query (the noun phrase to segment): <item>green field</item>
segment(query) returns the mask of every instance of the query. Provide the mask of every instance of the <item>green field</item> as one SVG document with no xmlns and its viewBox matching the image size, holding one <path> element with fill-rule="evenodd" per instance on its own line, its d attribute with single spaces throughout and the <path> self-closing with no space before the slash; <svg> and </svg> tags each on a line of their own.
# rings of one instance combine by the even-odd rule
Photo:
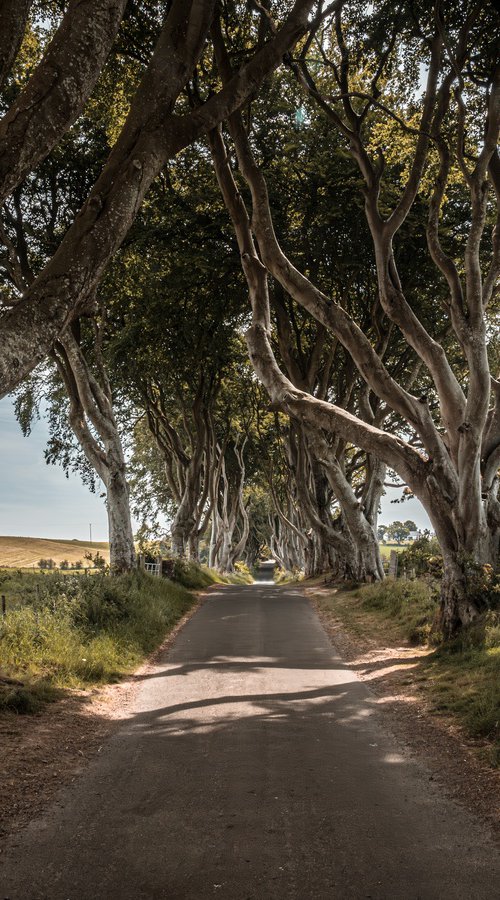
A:
<svg viewBox="0 0 500 900">
<path fill-rule="evenodd" d="M 399 544 L 387 543 L 379 543 L 380 552 L 382 559 L 389 559 L 391 550 L 394 550 L 398 553 L 402 552 L 412 545 L 408 543 L 397 545 Z"/>
</svg>

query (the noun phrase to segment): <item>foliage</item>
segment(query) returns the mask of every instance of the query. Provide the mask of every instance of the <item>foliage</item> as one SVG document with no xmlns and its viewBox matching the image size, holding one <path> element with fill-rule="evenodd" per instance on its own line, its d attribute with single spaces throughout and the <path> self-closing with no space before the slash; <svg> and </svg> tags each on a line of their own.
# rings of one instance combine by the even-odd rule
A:
<svg viewBox="0 0 500 900">
<path fill-rule="evenodd" d="M 394 540 L 399 544 L 408 538 L 411 532 L 416 530 L 416 524 L 411 520 L 406 520 L 405 522 L 397 521 L 392 522 L 385 530 L 388 538 Z"/>
<path fill-rule="evenodd" d="M 6 685 L 0 694 L 0 708 L 16 708 L 20 711 L 32 711 L 55 688 L 82 686 L 116 679 L 139 664 L 143 657 L 158 645 L 168 631 L 189 608 L 195 599 L 183 586 L 165 579 L 153 578 L 140 571 L 130 575 L 85 577 L 73 576 L 27 576 L 28 584 L 38 577 L 40 591 L 31 593 L 30 600 L 7 613 L 0 625 L 0 658 L 2 662 L 2 673 L 22 681 L 23 685 Z"/>
<path fill-rule="evenodd" d="M 167 562 L 171 564 L 171 571 L 173 580 L 191 590 L 201 589 L 210 585 L 216 583 L 220 580 L 217 574 L 206 568 L 198 566 L 196 563 L 180 558 L 173 558 Z"/>
<path fill-rule="evenodd" d="M 294 583 L 302 579 L 303 575 L 297 571 L 295 572 L 290 572 L 278 567 L 276 567 L 274 571 L 274 580 L 276 584 L 283 584 Z"/>
<path fill-rule="evenodd" d="M 107 564 L 103 556 L 98 550 L 93 554 L 89 551 L 84 554 L 84 558 L 93 564 L 94 567 L 101 570 L 105 569 Z"/>
<path fill-rule="evenodd" d="M 417 576 L 429 573 L 433 574 L 439 569 L 440 553 L 439 542 L 434 538 L 429 538 L 424 536 L 418 539 L 408 546 L 399 554 L 398 561 L 398 567 L 401 572 L 404 567 L 408 574 L 414 569 Z"/>
<path fill-rule="evenodd" d="M 52 570 L 52 569 L 56 568 L 56 562 L 51 558 L 41 558 L 37 564 L 40 569 Z"/>
<path fill-rule="evenodd" d="M 471 557 L 467 557 L 464 565 L 467 588 L 467 594 L 471 598 L 478 609 L 484 610 L 486 609 L 495 610 L 500 608 L 500 572 L 495 572 L 490 564 L 480 564 L 474 561 Z"/>
</svg>

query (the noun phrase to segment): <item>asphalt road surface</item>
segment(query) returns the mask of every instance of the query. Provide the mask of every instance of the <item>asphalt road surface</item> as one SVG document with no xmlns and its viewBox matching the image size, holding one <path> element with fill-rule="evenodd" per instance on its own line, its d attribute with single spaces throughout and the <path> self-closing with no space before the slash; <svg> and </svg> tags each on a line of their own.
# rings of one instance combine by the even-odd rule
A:
<svg viewBox="0 0 500 900">
<path fill-rule="evenodd" d="M 468 900 L 500 898 L 500 857 L 480 824 L 459 806 L 445 798 L 424 768 L 411 761 L 379 724 L 372 695 L 335 653 L 314 612 L 298 590 L 263 584 L 214 591 L 178 636 L 171 651 L 144 680 L 129 719 L 86 770 L 43 818 L 32 822 L 18 841 L 0 855 L 0 900 L 205 900 L 213 897 L 219 900 L 365 900 Z"/>
</svg>

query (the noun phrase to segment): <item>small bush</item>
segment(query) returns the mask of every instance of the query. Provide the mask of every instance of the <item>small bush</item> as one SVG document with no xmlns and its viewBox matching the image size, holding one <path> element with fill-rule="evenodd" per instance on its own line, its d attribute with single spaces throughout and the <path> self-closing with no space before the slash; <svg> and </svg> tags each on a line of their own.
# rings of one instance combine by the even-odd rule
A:
<svg viewBox="0 0 500 900">
<path fill-rule="evenodd" d="M 442 559 L 439 544 L 435 538 L 421 537 L 415 541 L 400 553 L 398 557 L 398 571 L 405 569 L 408 574 L 413 570 L 417 576 L 423 575 L 428 573 L 433 574 L 441 574 L 435 570 L 442 568 Z"/>
<path fill-rule="evenodd" d="M 50 559 L 41 558 L 37 564 L 40 569 L 44 570 L 52 570 L 56 568 L 56 564 L 54 560 L 50 558 Z"/>
<path fill-rule="evenodd" d="M 283 584 L 294 583 L 301 580 L 303 576 L 301 572 L 297 570 L 293 572 L 277 567 L 274 570 L 273 580 L 277 584 Z"/>
<path fill-rule="evenodd" d="M 468 594 L 474 601 L 477 608 L 493 610 L 500 608 L 500 574 L 495 572 L 490 564 L 480 564 L 468 559 L 466 562 L 466 573 Z"/>
</svg>

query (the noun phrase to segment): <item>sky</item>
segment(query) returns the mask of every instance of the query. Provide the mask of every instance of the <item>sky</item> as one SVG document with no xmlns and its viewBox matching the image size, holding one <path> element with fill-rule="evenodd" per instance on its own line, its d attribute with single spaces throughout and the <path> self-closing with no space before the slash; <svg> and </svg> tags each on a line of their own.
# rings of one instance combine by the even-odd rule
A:
<svg viewBox="0 0 500 900">
<path fill-rule="evenodd" d="M 45 464 L 44 451 L 47 438 L 47 427 L 43 420 L 34 423 L 31 436 L 24 438 L 15 417 L 11 399 L 5 397 L 0 403 L 0 535 L 6 535 L 88 540 L 92 525 L 92 541 L 104 541 L 108 539 L 106 509 L 99 490 L 94 495 L 81 482 L 77 475 L 66 476 L 60 467 Z M 387 524 L 395 520 L 413 519 L 419 528 L 431 527 L 428 518 L 420 503 L 414 499 L 396 505 L 389 501 L 402 493 L 398 490 L 389 489 L 389 496 L 383 497 L 380 523 Z"/>
<path fill-rule="evenodd" d="M 94 495 L 81 482 L 78 476 L 72 474 L 67 479 L 61 467 L 45 464 L 44 453 L 47 437 L 47 427 L 44 421 L 34 423 L 32 433 L 29 437 L 24 437 L 14 414 L 12 400 L 7 397 L 0 401 L 0 535 L 89 540 L 91 524 L 93 541 L 104 541 L 108 540 L 107 527 L 107 515 L 103 499 L 99 497 L 99 490 Z"/>
</svg>

